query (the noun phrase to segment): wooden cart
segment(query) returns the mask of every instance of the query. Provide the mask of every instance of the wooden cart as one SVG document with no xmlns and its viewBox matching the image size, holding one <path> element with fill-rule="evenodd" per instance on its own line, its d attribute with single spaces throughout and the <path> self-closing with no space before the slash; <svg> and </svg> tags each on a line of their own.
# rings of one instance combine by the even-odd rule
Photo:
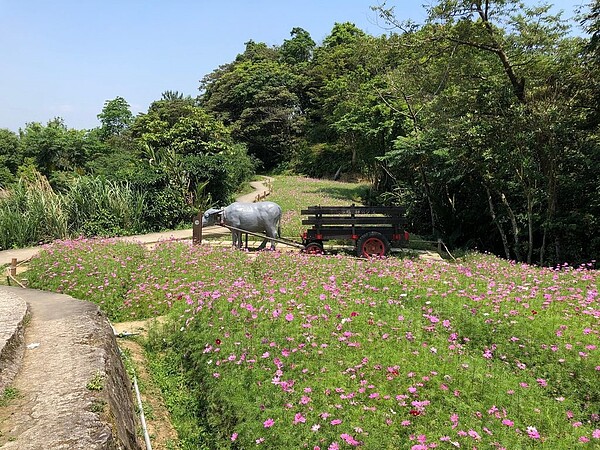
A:
<svg viewBox="0 0 600 450">
<path fill-rule="evenodd" d="M 302 220 L 303 225 L 313 226 L 302 234 L 302 243 L 306 253 L 324 253 L 323 242 L 330 240 L 354 240 L 357 256 L 369 257 L 376 256 L 383 256 L 389 253 L 392 246 L 403 246 L 408 242 L 409 234 L 404 229 L 406 224 L 405 211 L 402 207 L 373 207 L 357 206 L 353 205 L 347 206 L 312 206 L 300 212 L 308 218 Z"/>
</svg>

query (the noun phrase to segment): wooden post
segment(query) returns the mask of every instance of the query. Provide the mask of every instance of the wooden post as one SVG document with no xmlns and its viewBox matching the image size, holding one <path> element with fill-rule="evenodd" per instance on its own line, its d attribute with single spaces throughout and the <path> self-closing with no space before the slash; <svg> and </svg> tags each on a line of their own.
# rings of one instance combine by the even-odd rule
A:
<svg viewBox="0 0 600 450">
<path fill-rule="evenodd" d="M 201 244 L 202 240 L 202 212 L 200 212 L 194 217 L 193 222 L 193 245 L 197 245 Z"/>
<path fill-rule="evenodd" d="M 438 252 L 441 256 L 442 252 L 442 239 L 440 238 L 439 237 L 437 241 L 438 247 Z"/>
<path fill-rule="evenodd" d="M 16 276 L 17 266 L 17 258 L 12 258 L 10 268 L 10 273 L 11 277 L 15 277 Z"/>
</svg>

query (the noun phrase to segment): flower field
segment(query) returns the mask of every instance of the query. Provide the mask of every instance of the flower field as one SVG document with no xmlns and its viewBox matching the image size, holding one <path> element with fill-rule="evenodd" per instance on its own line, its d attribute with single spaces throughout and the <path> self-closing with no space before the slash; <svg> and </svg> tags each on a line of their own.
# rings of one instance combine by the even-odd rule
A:
<svg viewBox="0 0 600 450">
<path fill-rule="evenodd" d="M 363 260 L 345 256 L 310 256 L 297 253 L 261 252 L 251 259 L 246 252 L 165 242 L 148 252 L 136 244 L 82 240 L 55 243 L 31 262 L 29 277 L 31 286 L 68 293 L 100 304 L 114 321 L 168 314 L 173 320 L 162 330 L 156 330 L 147 344 L 151 355 L 168 360 L 173 376 L 182 381 L 176 389 L 188 392 L 196 430 L 179 430 L 186 448 L 348 449 L 352 448 L 420 450 L 438 448 L 551 449 L 596 448 L 600 447 L 600 301 L 597 288 L 598 272 L 584 267 L 543 269 L 510 263 L 487 255 L 471 255 L 458 263 L 432 262 L 404 259 Z"/>
</svg>

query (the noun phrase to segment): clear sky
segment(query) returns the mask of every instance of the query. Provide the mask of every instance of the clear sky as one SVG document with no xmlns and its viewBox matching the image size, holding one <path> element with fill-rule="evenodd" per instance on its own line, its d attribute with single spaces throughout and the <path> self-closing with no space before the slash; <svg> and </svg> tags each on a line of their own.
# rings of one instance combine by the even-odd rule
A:
<svg viewBox="0 0 600 450">
<path fill-rule="evenodd" d="M 69 128 L 87 129 L 99 126 L 97 116 L 106 101 L 121 96 L 129 103 L 134 114 L 146 111 L 151 102 L 160 99 L 162 92 L 171 90 L 196 97 L 200 79 L 221 65 L 230 62 L 244 50 L 244 43 L 250 40 L 279 46 L 294 27 L 304 28 L 318 44 L 328 35 L 336 22 L 351 22 L 369 34 L 378 35 L 384 32 L 370 6 L 379 4 L 378 0 L 93 0 L 0 0 L 0 44 L 2 59 L 0 69 L 0 127 L 17 131 L 29 122 L 46 123 L 54 117 L 62 117 Z M 430 0 L 390 0 L 387 5 L 396 5 L 396 16 L 421 22 L 424 18 L 423 4 Z M 549 0 L 559 9 L 564 10 L 566 17 L 571 17 L 575 6 L 586 4 L 586 0 Z"/>
</svg>

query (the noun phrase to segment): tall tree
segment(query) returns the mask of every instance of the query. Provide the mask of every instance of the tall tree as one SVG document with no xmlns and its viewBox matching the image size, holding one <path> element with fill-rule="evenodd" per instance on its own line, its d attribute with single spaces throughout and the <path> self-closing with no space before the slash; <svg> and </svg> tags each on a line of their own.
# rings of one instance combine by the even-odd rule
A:
<svg viewBox="0 0 600 450">
<path fill-rule="evenodd" d="M 113 137 L 121 136 L 133 121 L 133 115 L 130 109 L 130 106 L 124 98 L 119 96 L 114 99 L 106 101 L 101 113 L 97 115 L 98 118 L 101 122 L 100 135 L 103 140 L 107 140 Z"/>
<path fill-rule="evenodd" d="M 202 95 L 199 100 L 202 106 L 219 117 L 225 124 L 231 126 L 233 138 L 247 144 L 249 153 L 261 160 L 265 169 L 272 169 L 285 160 L 290 153 L 301 130 L 303 119 L 298 96 L 294 92 L 298 80 L 287 64 L 279 62 L 277 51 L 251 41 L 246 44 L 246 51 L 237 57 L 234 63 L 220 68 L 203 79 L 201 86 Z"/>
<path fill-rule="evenodd" d="M 214 201 L 223 202 L 229 201 L 236 189 L 254 173 L 254 167 L 243 146 L 236 145 L 231 135 L 231 131 L 221 122 L 201 108 L 194 105 L 194 101 L 188 98 L 179 98 L 167 99 L 153 102 L 146 114 L 139 115 L 131 128 L 132 136 L 139 144 L 142 166 L 150 173 L 161 174 L 160 178 L 152 177 L 150 188 L 154 190 L 167 189 L 182 202 L 192 205 L 198 204 L 202 195 L 210 194 Z M 202 186 L 204 191 L 198 192 Z"/>
<path fill-rule="evenodd" d="M 566 28 L 560 17 L 549 15 L 549 7 L 522 8 L 520 2 L 512 0 L 484 1 L 439 1 L 428 7 L 429 23 L 420 28 L 395 22 L 392 10 L 382 7 L 378 10 L 387 20 L 410 31 L 405 34 L 421 36 L 421 48 L 434 50 L 420 55 L 420 60 L 432 65 L 440 60 L 439 84 L 425 105 L 430 125 L 425 131 L 430 137 L 425 140 L 445 149 L 445 163 L 461 169 L 444 175 L 443 166 L 429 168 L 445 186 L 445 208 L 451 212 L 463 234 L 466 230 L 465 212 L 478 205 L 462 193 L 474 192 L 472 186 L 465 191 L 465 187 L 477 182 L 488 195 L 479 198 L 480 204 L 487 205 L 507 251 L 505 223 L 512 232 L 514 256 L 532 262 L 537 251 L 537 261 L 544 261 L 550 231 L 556 244 L 559 236 L 553 228 L 561 190 L 561 174 L 564 167 L 567 144 L 574 149 L 578 146 L 574 123 L 563 120 L 572 102 L 568 86 L 569 77 L 576 66 L 576 47 L 563 38 Z M 406 155 L 407 146 L 405 141 L 402 146 Z M 457 208 L 457 200 L 464 202 Z M 565 132 L 570 133 L 566 143 Z"/>
<path fill-rule="evenodd" d="M 290 31 L 291 39 L 285 40 L 279 49 L 280 59 L 284 62 L 292 65 L 309 62 L 311 60 L 316 44 L 307 31 L 299 27 L 295 27 Z"/>
<path fill-rule="evenodd" d="M 46 126 L 34 122 L 26 125 L 25 129 L 20 131 L 20 145 L 24 156 L 33 158 L 37 167 L 42 174 L 49 178 L 55 172 L 71 172 L 84 173 L 90 155 L 94 150 L 94 142 L 88 139 L 88 133 L 84 130 L 69 129 L 61 118 L 56 118 L 48 122 Z"/>
</svg>

